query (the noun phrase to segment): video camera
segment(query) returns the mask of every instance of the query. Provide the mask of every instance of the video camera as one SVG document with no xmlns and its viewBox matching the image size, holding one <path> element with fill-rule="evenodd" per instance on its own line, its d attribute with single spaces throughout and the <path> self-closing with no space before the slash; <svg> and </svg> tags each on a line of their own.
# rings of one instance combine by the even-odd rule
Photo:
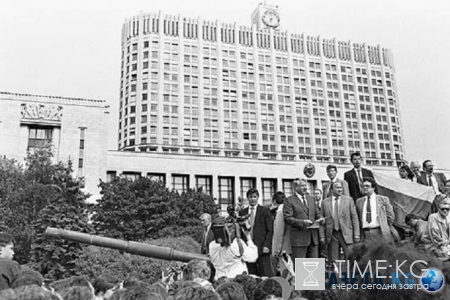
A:
<svg viewBox="0 0 450 300">
<path fill-rule="evenodd" d="M 236 237 L 241 238 L 241 233 L 246 234 L 240 230 L 249 231 L 251 230 L 250 221 L 249 223 L 250 214 L 242 216 L 236 216 L 234 209 L 232 207 L 232 213 L 228 207 L 229 216 L 226 218 L 221 217 L 214 220 L 211 228 L 213 232 L 215 241 L 223 246 L 226 245 L 230 245 Z"/>
</svg>

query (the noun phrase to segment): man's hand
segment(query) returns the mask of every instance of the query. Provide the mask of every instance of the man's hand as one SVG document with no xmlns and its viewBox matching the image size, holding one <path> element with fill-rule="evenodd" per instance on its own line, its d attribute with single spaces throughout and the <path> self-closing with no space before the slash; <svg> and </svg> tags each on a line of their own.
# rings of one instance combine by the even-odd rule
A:
<svg viewBox="0 0 450 300">
<path fill-rule="evenodd" d="M 359 243 L 361 241 L 360 236 L 355 236 L 354 238 L 354 242 L 357 243 Z"/>
<path fill-rule="evenodd" d="M 266 247 L 263 247 L 263 253 L 267 254 L 268 253 L 271 251 Z"/>
<path fill-rule="evenodd" d="M 320 244 L 324 245 L 325 243 L 325 238 L 321 238 L 320 240 Z"/>
<path fill-rule="evenodd" d="M 308 219 L 309 220 L 303 220 L 304 227 L 305 226 L 310 226 L 314 223 L 312 221 Z"/>
</svg>

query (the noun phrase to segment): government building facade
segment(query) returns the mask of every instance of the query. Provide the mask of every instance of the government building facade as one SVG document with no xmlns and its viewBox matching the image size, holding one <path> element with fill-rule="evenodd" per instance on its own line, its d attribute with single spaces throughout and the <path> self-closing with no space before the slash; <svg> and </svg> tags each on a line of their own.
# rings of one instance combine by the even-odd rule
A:
<svg viewBox="0 0 450 300">
<path fill-rule="evenodd" d="M 290 196 L 294 177 L 308 177 L 310 193 L 327 180 L 325 169 L 328 164 L 336 164 L 340 177 L 350 168 L 349 155 L 360 151 L 367 167 L 391 174 L 404 159 L 403 136 L 392 53 L 386 48 L 293 33 L 279 28 L 282 21 L 277 6 L 260 4 L 251 16 L 251 24 L 247 26 L 157 13 L 141 14 L 127 19 L 122 30 L 121 73 L 119 115 L 118 150 L 107 151 L 107 109 L 104 101 L 1 94 L 2 98 L 14 104 L 7 112 L 1 110 L 0 115 L 14 116 L 15 135 L 9 130 L 10 139 L 19 137 L 15 145 L 1 145 L 1 154 L 17 154 L 33 145 L 33 137 L 51 135 L 52 142 L 58 145 L 58 159 L 82 160 L 77 165 L 78 175 L 86 177 L 86 188 L 96 196 L 98 179 L 109 180 L 120 175 L 132 178 L 145 176 L 164 181 L 168 187 L 182 191 L 195 187 L 215 196 L 222 207 L 235 202 L 251 187 L 259 188 L 261 204 L 268 204 L 274 192 L 281 190 Z M 32 104 L 50 109 L 55 116 L 49 119 L 34 114 L 34 122 L 23 116 Z M 87 147 L 81 150 L 81 139 Z"/>
</svg>

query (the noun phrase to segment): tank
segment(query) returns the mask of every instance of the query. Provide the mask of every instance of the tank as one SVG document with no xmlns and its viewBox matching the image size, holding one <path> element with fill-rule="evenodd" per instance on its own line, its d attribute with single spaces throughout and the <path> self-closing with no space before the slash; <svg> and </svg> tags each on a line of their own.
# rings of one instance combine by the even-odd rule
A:
<svg viewBox="0 0 450 300">
<path fill-rule="evenodd" d="M 115 249 L 132 254 L 153 258 L 178 261 L 183 262 L 187 262 L 194 259 L 210 260 L 207 256 L 201 254 L 179 251 L 168 247 L 164 247 L 148 244 L 130 241 L 127 241 L 116 239 L 88 234 L 74 231 L 48 227 L 45 232 L 45 235 L 52 237 L 65 239 L 66 240 L 108 248 Z"/>
</svg>

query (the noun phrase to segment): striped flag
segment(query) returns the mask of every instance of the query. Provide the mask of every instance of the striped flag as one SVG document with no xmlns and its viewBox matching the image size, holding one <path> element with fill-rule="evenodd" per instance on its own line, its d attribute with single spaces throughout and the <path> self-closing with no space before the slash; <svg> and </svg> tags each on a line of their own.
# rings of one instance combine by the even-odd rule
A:
<svg viewBox="0 0 450 300">
<path fill-rule="evenodd" d="M 423 185 L 406 180 L 395 177 L 393 177 L 377 172 L 373 172 L 376 181 L 378 185 L 378 194 L 389 198 L 395 214 L 395 219 L 394 223 L 401 226 L 405 226 L 404 220 L 406 215 L 411 214 L 415 214 L 423 218 L 427 218 L 431 211 L 431 207 L 436 195 L 431 187 Z"/>
</svg>

